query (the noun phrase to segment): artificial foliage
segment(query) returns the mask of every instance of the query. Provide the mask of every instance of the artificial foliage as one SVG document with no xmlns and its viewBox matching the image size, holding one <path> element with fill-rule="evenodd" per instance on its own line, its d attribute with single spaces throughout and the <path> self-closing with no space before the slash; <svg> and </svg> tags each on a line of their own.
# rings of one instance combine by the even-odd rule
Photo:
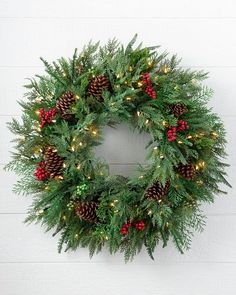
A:
<svg viewBox="0 0 236 295">
<path fill-rule="evenodd" d="M 42 59 L 46 69 L 46 75 L 38 75 L 25 86 L 27 90 L 24 100 L 20 102 L 24 112 L 20 122 L 13 119 L 8 128 L 16 135 L 16 144 L 11 161 L 5 168 L 16 171 L 21 178 L 14 187 L 14 192 L 32 196 L 33 200 L 26 222 L 39 222 L 49 230 L 54 229 L 55 234 L 60 234 L 58 250 L 74 250 L 80 247 L 88 247 L 91 256 L 107 246 L 110 253 L 123 252 L 126 261 L 132 259 L 144 246 L 152 259 L 156 246 L 160 243 L 165 247 L 171 239 L 181 253 L 189 248 L 194 231 L 201 231 L 205 223 L 205 218 L 201 210 L 201 205 L 206 202 L 211 204 L 218 193 L 226 193 L 218 186 L 222 183 L 230 186 L 226 179 L 225 164 L 222 160 L 225 156 L 225 129 L 219 117 L 208 108 L 207 103 L 212 95 L 212 91 L 201 83 L 208 75 L 203 72 L 180 68 L 177 56 L 168 57 L 166 53 L 159 53 L 157 47 L 135 46 L 136 35 L 126 47 L 111 39 L 106 46 L 89 43 L 79 55 L 76 50 L 71 60 L 63 58 L 51 64 Z M 137 168 L 137 177 L 127 178 L 122 175 L 109 175 L 109 165 L 102 159 L 95 155 L 94 148 L 103 142 L 103 127 L 108 126 L 116 127 L 118 123 L 124 123 L 134 130 L 149 134 L 150 141 L 146 149 L 148 164 Z"/>
</svg>

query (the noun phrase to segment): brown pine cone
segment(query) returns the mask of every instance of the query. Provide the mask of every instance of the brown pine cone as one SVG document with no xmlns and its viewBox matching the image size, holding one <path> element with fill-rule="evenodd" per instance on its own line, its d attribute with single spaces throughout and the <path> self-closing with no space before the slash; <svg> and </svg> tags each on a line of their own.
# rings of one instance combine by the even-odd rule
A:
<svg viewBox="0 0 236 295">
<path fill-rule="evenodd" d="M 57 150 L 55 148 L 51 147 L 47 147 L 45 151 L 44 150 L 45 168 L 48 173 L 49 173 L 51 178 L 53 178 L 62 174 L 64 159 L 57 154 Z"/>
<path fill-rule="evenodd" d="M 97 222 L 98 220 L 96 213 L 96 211 L 98 208 L 98 203 L 96 202 L 90 201 L 92 202 L 77 202 L 75 207 L 75 211 L 76 215 L 77 215 L 82 219 L 89 222 Z"/>
<path fill-rule="evenodd" d="M 158 201 L 159 202 L 161 202 L 163 199 L 168 193 L 170 185 L 169 181 L 167 182 L 166 183 L 164 187 L 160 182 L 157 181 L 157 182 L 152 185 L 152 186 L 148 188 L 145 194 L 145 197 L 150 199 L 154 199 Z"/>
<path fill-rule="evenodd" d="M 102 95 L 103 91 L 108 90 L 112 87 L 111 86 L 110 82 L 107 77 L 103 75 L 99 75 L 91 80 L 88 89 L 88 95 L 91 96 L 95 97 L 97 100 L 102 101 L 103 99 Z"/>
<path fill-rule="evenodd" d="M 177 118 L 187 112 L 187 107 L 183 104 L 181 103 L 179 103 L 171 106 L 171 110 L 175 117 Z"/>
<path fill-rule="evenodd" d="M 193 179 L 196 173 L 196 170 L 194 164 L 190 163 L 189 163 L 185 165 L 183 164 L 179 164 L 177 168 L 177 172 L 183 177 L 186 179 L 190 179 L 189 180 Z"/>
<path fill-rule="evenodd" d="M 56 107 L 61 114 L 61 116 L 64 118 L 62 119 L 67 119 L 71 118 L 71 115 L 68 113 L 72 105 L 75 103 L 76 99 L 75 94 L 70 91 L 66 92 L 65 92 L 59 99 L 56 104 Z"/>
</svg>

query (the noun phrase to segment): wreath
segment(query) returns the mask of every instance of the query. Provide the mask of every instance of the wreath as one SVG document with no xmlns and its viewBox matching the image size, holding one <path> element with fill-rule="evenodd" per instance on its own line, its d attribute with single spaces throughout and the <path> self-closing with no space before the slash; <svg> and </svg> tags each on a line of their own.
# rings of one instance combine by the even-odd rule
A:
<svg viewBox="0 0 236 295">
<path fill-rule="evenodd" d="M 202 231 L 205 221 L 205 217 L 200 209 L 202 202 L 213 203 L 215 194 L 226 193 L 219 188 L 220 182 L 230 186 L 225 177 L 225 164 L 221 159 L 225 157 L 225 130 L 220 118 L 207 107 L 207 103 L 213 92 L 201 83 L 208 75 L 201 71 L 193 71 L 179 67 L 179 62 L 175 56 L 168 58 L 166 53 L 158 53 L 155 47 L 144 47 L 140 45 L 134 48 L 136 35 L 127 46 L 120 45 L 115 39 L 108 41 L 106 46 L 90 43 L 78 55 L 76 50 L 72 59 L 61 59 L 51 64 L 42 59 L 48 75 L 38 75 L 27 84 L 26 100 L 19 102 L 23 109 L 22 121 L 12 120 L 9 124 L 10 130 L 17 135 L 15 151 L 12 156 L 12 161 L 5 167 L 18 173 L 21 177 L 14 188 L 15 192 L 33 196 L 33 203 L 25 222 L 40 222 L 49 230 L 54 228 L 55 234 L 61 233 L 58 249 L 73 250 L 79 247 L 88 247 L 91 256 L 100 251 L 105 244 L 112 253 L 123 252 L 126 261 L 133 258 L 144 246 L 152 259 L 156 245 L 160 242 L 165 246 L 171 238 L 181 253 L 189 248 L 193 231 Z M 137 166 L 137 177 L 128 178 L 120 175 L 109 175 L 109 166 L 104 159 L 95 156 L 95 146 L 102 144 L 103 128 L 107 126 L 115 127 L 120 123 L 124 123 L 132 129 L 149 134 L 150 142 L 146 148 L 148 164 Z"/>
</svg>

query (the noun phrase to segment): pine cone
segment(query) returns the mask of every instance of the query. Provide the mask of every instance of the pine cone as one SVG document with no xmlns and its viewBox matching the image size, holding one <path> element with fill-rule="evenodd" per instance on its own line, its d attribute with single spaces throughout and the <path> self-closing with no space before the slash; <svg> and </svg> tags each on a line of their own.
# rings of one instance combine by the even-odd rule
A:
<svg viewBox="0 0 236 295">
<path fill-rule="evenodd" d="M 187 112 L 187 107 L 183 104 L 179 103 L 171 106 L 171 110 L 175 117 L 177 118 Z"/>
<path fill-rule="evenodd" d="M 88 89 L 88 95 L 91 96 L 95 97 L 97 100 L 101 101 L 103 100 L 102 95 L 103 91 L 108 90 L 111 88 L 110 82 L 109 81 L 107 77 L 103 75 L 99 75 L 91 80 Z"/>
<path fill-rule="evenodd" d="M 96 202 L 90 201 L 92 202 L 77 202 L 76 206 L 75 207 L 75 211 L 76 215 L 77 215 L 82 219 L 89 222 L 96 222 L 98 219 L 96 213 L 96 211 L 98 207 L 98 203 Z"/>
<path fill-rule="evenodd" d="M 150 199 L 154 199 L 160 202 L 164 199 L 162 198 L 167 195 L 169 190 L 170 184 L 168 180 L 165 185 L 164 187 L 160 182 L 157 181 L 157 182 L 152 185 L 152 186 L 148 188 L 145 194 L 145 197 Z"/>
<path fill-rule="evenodd" d="M 71 116 L 68 112 L 73 104 L 75 103 L 76 99 L 74 93 L 73 93 L 70 91 L 66 92 L 59 98 L 59 99 L 56 104 L 57 109 L 58 109 L 61 114 L 63 119 L 67 119 L 71 118 Z"/>
<path fill-rule="evenodd" d="M 183 177 L 190 180 L 193 179 L 196 173 L 196 171 L 195 166 L 191 163 L 189 163 L 185 165 L 181 164 L 179 164 L 177 168 L 177 172 Z"/>
<path fill-rule="evenodd" d="M 46 171 L 49 173 L 51 178 L 53 178 L 62 174 L 62 171 L 64 159 L 58 155 L 56 149 L 52 148 L 54 147 L 49 147 L 44 151 L 45 167 Z"/>
</svg>

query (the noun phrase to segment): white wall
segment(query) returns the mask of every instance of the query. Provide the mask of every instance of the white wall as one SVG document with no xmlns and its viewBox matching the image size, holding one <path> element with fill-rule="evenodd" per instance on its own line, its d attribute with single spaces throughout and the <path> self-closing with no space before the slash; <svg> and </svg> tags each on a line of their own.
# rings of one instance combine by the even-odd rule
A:
<svg viewBox="0 0 236 295">
<path fill-rule="evenodd" d="M 215 97 L 211 104 L 224 120 L 228 133 L 228 143 L 229 161 L 232 165 L 229 171 L 229 179 L 233 185 L 236 172 L 235 134 L 236 118 L 236 89 L 235 85 L 236 73 L 236 5 L 234 0 L 204 0 L 192 1 L 188 0 L 168 1 L 147 0 L 143 1 L 111 0 L 89 1 L 69 0 L 65 1 L 51 0 L 0 0 L 0 180 L 0 294 L 5 295 L 62 295 L 66 294 L 93 295 L 125 295 L 129 294 L 144 295 L 218 295 L 223 294 L 232 295 L 236 294 L 235 272 L 236 268 L 236 212 L 235 187 L 230 191 L 228 196 L 218 197 L 214 205 L 203 207 L 208 217 L 206 232 L 195 236 L 191 250 L 184 255 L 180 255 L 171 244 L 167 249 L 157 249 L 155 262 L 150 261 L 145 252 L 138 256 L 132 264 L 124 265 L 121 256 L 110 257 L 105 251 L 90 261 L 86 249 L 72 254 L 68 253 L 56 254 L 56 238 L 52 238 L 49 233 L 45 234 L 39 226 L 26 227 L 23 223 L 30 200 L 12 194 L 11 189 L 16 177 L 11 173 L 2 172 L 3 165 L 8 161 L 11 135 L 6 128 L 5 124 L 11 117 L 20 115 L 20 110 L 15 100 L 22 98 L 24 79 L 42 71 L 42 65 L 37 57 L 42 56 L 50 60 L 63 56 L 71 56 L 75 47 L 81 48 L 89 39 L 105 41 L 109 38 L 115 36 L 123 42 L 127 42 L 136 32 L 145 45 L 161 44 L 166 49 L 183 57 L 183 66 L 210 71 L 209 85 L 215 89 Z M 144 157 L 143 146 L 146 139 L 139 137 L 131 137 L 131 146 L 141 145 L 135 156 L 132 150 L 125 145 L 125 138 L 129 132 L 123 128 L 113 135 L 109 134 L 105 153 L 113 163 L 111 167 L 113 172 L 128 173 L 133 170 L 133 164 Z"/>
</svg>

